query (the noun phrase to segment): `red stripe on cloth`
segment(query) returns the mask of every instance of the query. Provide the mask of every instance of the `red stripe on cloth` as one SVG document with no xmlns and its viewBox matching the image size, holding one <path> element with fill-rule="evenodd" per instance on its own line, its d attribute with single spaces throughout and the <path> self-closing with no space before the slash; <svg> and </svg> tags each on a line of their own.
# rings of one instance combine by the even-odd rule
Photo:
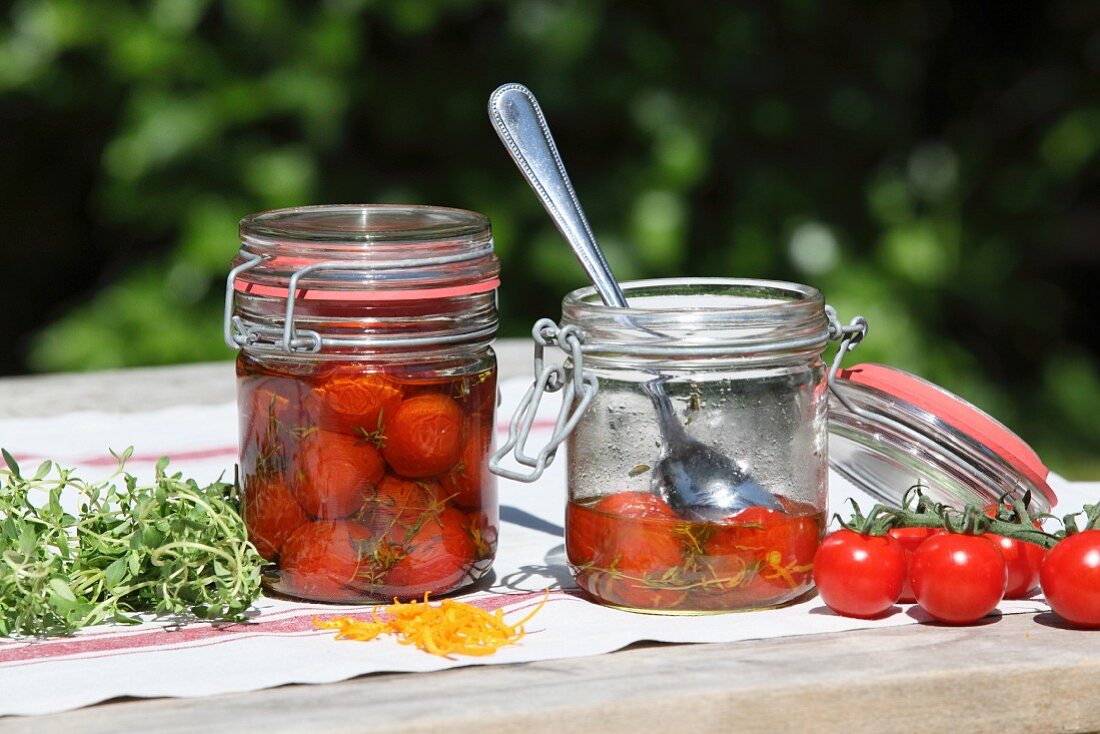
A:
<svg viewBox="0 0 1100 734">
<path fill-rule="evenodd" d="M 226 457 L 237 457 L 238 450 L 236 446 L 224 446 L 212 448 L 183 451 L 168 451 L 156 454 L 134 454 L 127 463 L 155 463 L 166 455 L 174 461 L 199 460 Z M 70 463 L 85 466 L 116 466 L 117 460 L 110 455 L 71 459 L 49 457 L 33 454 L 15 453 L 14 457 L 18 462 L 31 461 L 42 461 L 48 458 L 56 463 Z"/>
<path fill-rule="evenodd" d="M 136 634 L 117 634 L 117 629 L 70 638 L 23 642 L 12 642 L 0 645 L 0 668 L 12 668 L 70 657 L 96 658 L 185 647 L 189 648 L 234 641 L 250 637 L 313 634 L 327 634 L 325 630 L 316 629 L 313 619 L 349 615 L 349 610 L 326 612 L 313 608 L 277 619 L 217 625 L 204 623 L 198 623 L 175 629 L 156 628 L 143 631 L 139 628 L 128 628 Z M 545 591 L 519 594 L 499 594 L 467 600 L 468 604 L 488 611 L 541 598 Z M 573 597 L 566 591 L 554 590 L 550 592 L 551 600 Z"/>
</svg>

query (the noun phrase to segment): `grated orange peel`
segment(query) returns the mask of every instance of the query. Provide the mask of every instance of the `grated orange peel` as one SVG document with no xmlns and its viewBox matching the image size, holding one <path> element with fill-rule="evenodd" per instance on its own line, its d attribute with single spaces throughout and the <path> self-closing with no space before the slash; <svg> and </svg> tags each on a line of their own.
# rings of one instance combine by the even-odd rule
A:
<svg viewBox="0 0 1100 734">
<path fill-rule="evenodd" d="M 336 617 L 326 620 L 314 617 L 316 628 L 337 630 L 336 640 L 370 641 L 387 634 L 394 635 L 400 645 L 413 645 L 428 653 L 444 657 L 453 655 L 484 656 L 493 654 L 501 647 L 518 642 L 526 635 L 525 624 L 546 604 L 549 594 L 548 589 L 539 604 L 519 621 L 511 624 L 505 621 L 503 610 L 487 611 L 463 602 L 447 599 L 437 604 L 430 604 L 426 593 L 422 601 L 401 602 L 395 599 L 393 604 L 374 609 L 369 619 L 364 620 L 351 617 Z"/>
</svg>

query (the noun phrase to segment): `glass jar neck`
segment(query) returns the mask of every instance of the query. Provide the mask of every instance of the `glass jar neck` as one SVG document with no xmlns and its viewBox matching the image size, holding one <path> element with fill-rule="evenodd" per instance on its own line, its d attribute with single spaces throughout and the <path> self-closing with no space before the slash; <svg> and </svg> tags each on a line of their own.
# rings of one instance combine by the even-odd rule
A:
<svg viewBox="0 0 1100 734">
<path fill-rule="evenodd" d="M 456 345 L 483 347 L 494 337 L 497 325 L 495 290 L 500 280 L 488 219 L 478 213 L 437 207 L 382 205 L 302 207 L 255 214 L 241 221 L 241 247 L 227 286 L 227 339 L 234 345 L 256 353 L 356 355 L 381 350 L 418 352 Z"/>
<path fill-rule="evenodd" d="M 688 278 L 628 282 L 621 285 L 630 307 L 625 309 L 605 306 L 592 287 L 580 289 L 567 295 L 563 301 L 563 325 L 572 324 L 582 330 L 584 356 L 594 364 L 647 368 L 682 367 L 697 363 L 713 366 L 752 366 L 820 358 L 830 334 L 822 295 L 813 287 L 787 282 L 744 279 Z"/>
</svg>

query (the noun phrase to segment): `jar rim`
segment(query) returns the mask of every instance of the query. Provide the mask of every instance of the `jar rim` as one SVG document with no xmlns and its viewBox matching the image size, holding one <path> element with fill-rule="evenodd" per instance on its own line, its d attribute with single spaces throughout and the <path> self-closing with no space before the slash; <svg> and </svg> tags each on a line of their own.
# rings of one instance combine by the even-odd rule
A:
<svg viewBox="0 0 1100 734">
<path fill-rule="evenodd" d="M 811 286 L 787 281 L 740 278 L 699 277 L 651 279 L 624 282 L 619 285 L 630 304 L 630 293 L 661 288 L 668 290 L 664 295 L 691 298 L 699 294 L 686 292 L 704 286 L 747 291 L 739 294 L 701 294 L 714 296 L 737 295 L 752 299 L 764 299 L 759 295 L 750 295 L 750 292 L 775 294 L 768 302 L 751 304 L 685 303 L 681 306 L 661 306 L 629 305 L 625 308 L 607 305 L 600 300 L 594 286 L 587 286 L 570 291 L 563 299 L 563 310 L 582 310 L 595 316 L 612 315 L 624 316 L 633 314 L 640 317 L 655 314 L 729 313 L 742 312 L 758 317 L 774 311 L 777 315 L 793 308 L 825 303 L 819 290 Z"/>
<path fill-rule="evenodd" d="M 399 204 L 326 204 L 277 209 L 250 214 L 239 221 L 239 232 L 241 240 L 250 244 L 274 243 L 303 245 L 316 244 L 393 244 L 439 242 L 488 235 L 491 223 L 485 215 L 470 210 L 429 205 Z"/>
<path fill-rule="evenodd" d="M 699 358 L 714 364 L 724 361 L 743 365 L 792 359 L 817 358 L 824 349 L 830 334 L 823 296 L 816 288 L 791 282 L 734 278 L 708 278 L 702 277 L 629 281 L 620 285 L 631 307 L 623 308 L 604 305 L 592 286 L 567 293 L 562 304 L 563 323 L 579 327 L 585 353 L 599 359 L 626 363 L 641 358 L 651 366 Z"/>
</svg>

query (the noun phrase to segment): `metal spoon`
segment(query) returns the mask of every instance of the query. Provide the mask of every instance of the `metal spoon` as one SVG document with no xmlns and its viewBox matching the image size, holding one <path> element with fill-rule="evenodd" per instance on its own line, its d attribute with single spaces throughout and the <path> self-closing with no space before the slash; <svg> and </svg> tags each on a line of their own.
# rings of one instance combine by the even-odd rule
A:
<svg viewBox="0 0 1100 734">
<path fill-rule="evenodd" d="M 519 84 L 506 84 L 495 90 L 489 99 L 489 116 L 500 138 L 562 235 L 570 245 L 604 303 L 611 307 L 628 308 L 627 301 L 598 245 L 568 177 L 540 107 L 531 91 Z M 747 472 L 717 450 L 690 437 L 677 416 L 665 389 L 666 378 L 660 377 L 642 385 L 655 408 L 665 451 L 652 473 L 653 487 L 679 515 L 689 520 L 718 521 L 747 507 L 758 506 L 782 509 L 775 497 L 750 478 Z"/>
</svg>

